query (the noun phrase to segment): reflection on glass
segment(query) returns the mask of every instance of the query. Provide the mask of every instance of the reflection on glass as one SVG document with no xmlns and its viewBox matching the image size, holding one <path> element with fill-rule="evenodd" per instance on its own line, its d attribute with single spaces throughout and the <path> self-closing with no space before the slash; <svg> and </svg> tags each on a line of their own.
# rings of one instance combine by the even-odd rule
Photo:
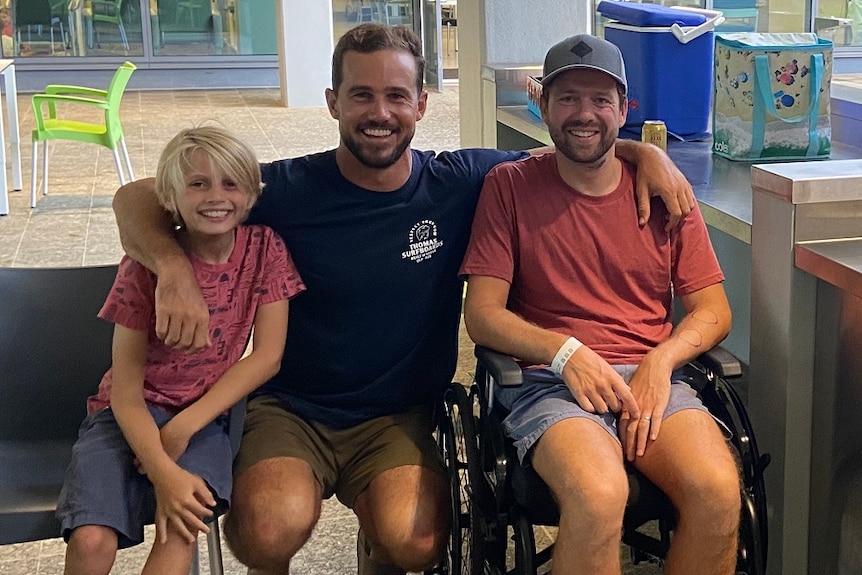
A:
<svg viewBox="0 0 862 575">
<path fill-rule="evenodd" d="M 32 57 L 92 55 L 96 56 L 143 55 L 140 13 L 137 0 L 13 0 L 0 3 L 0 25 L 2 29 L 2 51 L 4 57 Z"/>
<path fill-rule="evenodd" d="M 850 45 L 857 46 L 862 45 L 862 0 L 819 0 L 816 16 L 814 22 L 814 29 L 818 36 L 831 40 L 836 46 L 845 46 Z"/>
<path fill-rule="evenodd" d="M 14 28 L 12 24 L 12 17 L 10 8 L 7 5 L 0 7 L 0 54 L 4 57 L 12 57 L 14 54 Z"/>
<path fill-rule="evenodd" d="M 377 22 L 389 25 L 402 25 L 413 26 L 414 21 L 413 6 L 412 0 L 332 0 L 333 18 L 333 29 L 335 43 L 349 29 L 363 22 Z"/>
<path fill-rule="evenodd" d="M 273 55 L 277 53 L 277 38 L 275 2 L 256 0 L 150 0 L 151 18 L 153 34 L 154 54 L 162 56 L 206 55 Z"/>
<path fill-rule="evenodd" d="M 87 0 L 84 7 L 85 15 L 89 15 L 87 22 L 87 45 L 89 50 L 102 49 L 102 35 L 109 37 L 112 48 L 109 54 L 114 54 L 116 49 L 121 44 L 125 54 L 128 54 L 130 49 L 124 19 L 130 23 L 136 21 L 136 37 L 140 37 L 140 21 L 138 7 L 128 0 Z"/>
<path fill-rule="evenodd" d="M 159 56 L 244 55 L 276 55 L 277 49 L 275 2 L 254 0 L 0 0 L 0 48 L 4 57 L 97 56 L 144 56 L 142 14 L 148 15 L 154 54 Z"/>
<path fill-rule="evenodd" d="M 713 4 L 712 8 L 722 12 L 726 19 L 724 23 L 717 28 L 717 32 L 731 33 L 732 32 L 747 32 L 760 31 L 759 16 L 760 10 L 757 4 L 757 0 L 713 0 Z"/>
</svg>

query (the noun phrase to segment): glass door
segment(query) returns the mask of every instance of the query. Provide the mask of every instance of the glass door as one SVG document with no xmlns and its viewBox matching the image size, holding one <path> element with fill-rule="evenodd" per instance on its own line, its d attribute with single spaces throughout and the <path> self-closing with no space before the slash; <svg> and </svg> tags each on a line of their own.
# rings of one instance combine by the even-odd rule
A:
<svg viewBox="0 0 862 575">
<path fill-rule="evenodd" d="M 439 91 L 442 90 L 443 73 L 442 32 L 441 24 L 442 20 L 441 0 L 413 0 L 421 4 L 421 21 L 420 25 L 425 61 L 425 84 Z"/>
<path fill-rule="evenodd" d="M 178 56 L 201 55 L 227 56 L 244 55 L 272 55 L 277 53 L 277 37 L 275 3 L 255 0 L 149 0 L 154 22 L 152 26 L 154 53 L 158 56 Z"/>
</svg>

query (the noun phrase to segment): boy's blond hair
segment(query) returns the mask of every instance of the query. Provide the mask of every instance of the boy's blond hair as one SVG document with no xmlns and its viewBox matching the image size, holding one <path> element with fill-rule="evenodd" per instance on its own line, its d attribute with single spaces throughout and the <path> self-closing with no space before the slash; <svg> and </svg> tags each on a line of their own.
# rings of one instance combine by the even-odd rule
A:
<svg viewBox="0 0 862 575">
<path fill-rule="evenodd" d="M 254 152 L 250 146 L 227 130 L 218 126 L 206 125 L 182 130 L 168 142 L 161 154 L 158 164 L 155 179 L 155 189 L 158 200 L 163 207 L 171 213 L 178 224 L 183 225 L 176 201 L 177 195 L 186 189 L 186 175 L 190 168 L 190 157 L 195 150 L 203 151 L 214 165 L 219 166 L 250 199 L 249 208 L 255 203 L 263 188 L 259 163 Z"/>
</svg>

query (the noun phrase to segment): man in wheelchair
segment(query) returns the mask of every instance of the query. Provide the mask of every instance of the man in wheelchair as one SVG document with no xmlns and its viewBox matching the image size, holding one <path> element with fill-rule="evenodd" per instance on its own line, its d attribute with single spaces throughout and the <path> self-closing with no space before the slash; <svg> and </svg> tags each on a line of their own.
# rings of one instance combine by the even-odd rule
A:
<svg viewBox="0 0 862 575">
<path fill-rule="evenodd" d="M 664 206 L 655 201 L 650 221 L 639 227 L 634 196 L 635 168 L 614 156 L 614 142 L 627 117 L 626 80 L 622 55 L 614 45 L 590 35 L 577 35 L 553 46 L 546 55 L 540 108 L 557 151 L 496 167 L 485 180 L 462 273 L 469 277 L 465 311 L 467 331 L 476 343 L 518 358 L 524 373 L 524 386 L 496 389 L 496 398 L 508 411 L 502 426 L 515 443 L 522 465 L 532 465 L 549 487 L 560 508 L 560 524 L 553 556 L 554 573 L 620 573 L 619 544 L 628 491 L 626 460 L 661 489 L 677 509 L 678 520 L 665 564 L 665 573 L 733 574 L 740 513 L 740 484 L 736 465 L 720 426 L 686 383 L 678 380 L 674 371 L 722 340 L 729 332 L 731 315 L 721 282 L 723 278 L 700 213 L 696 208 L 675 229 L 667 230 Z M 674 329 L 671 320 L 671 301 L 676 294 L 687 313 Z"/>
</svg>

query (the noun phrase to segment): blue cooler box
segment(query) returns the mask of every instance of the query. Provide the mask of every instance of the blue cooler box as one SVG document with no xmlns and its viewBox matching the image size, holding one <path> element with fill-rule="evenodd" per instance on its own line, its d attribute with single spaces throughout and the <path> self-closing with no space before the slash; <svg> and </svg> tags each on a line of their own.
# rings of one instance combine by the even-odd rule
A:
<svg viewBox="0 0 862 575">
<path fill-rule="evenodd" d="M 605 38 L 619 47 L 625 60 L 628 85 L 628 112 L 626 127 L 638 131 L 645 120 L 663 120 L 669 133 L 684 138 L 702 136 L 708 133 L 712 90 L 714 27 L 723 20 L 718 12 L 680 10 L 653 4 L 603 1 L 597 5 L 597 11 L 612 21 L 605 23 Z"/>
</svg>

